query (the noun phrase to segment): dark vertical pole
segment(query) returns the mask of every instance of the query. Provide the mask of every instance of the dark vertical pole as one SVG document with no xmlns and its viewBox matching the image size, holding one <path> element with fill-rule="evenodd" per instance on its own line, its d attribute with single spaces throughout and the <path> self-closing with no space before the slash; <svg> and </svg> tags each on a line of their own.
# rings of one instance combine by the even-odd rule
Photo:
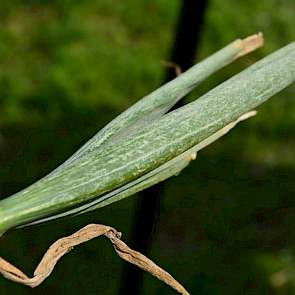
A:
<svg viewBox="0 0 295 295">
<path fill-rule="evenodd" d="M 170 60 L 177 64 L 181 67 L 182 71 L 186 70 L 194 64 L 194 60 L 196 56 L 201 34 L 201 30 L 204 19 L 205 13 L 209 0 L 183 0 L 183 2 L 176 31 L 174 44 L 173 46 Z M 175 76 L 175 72 L 172 68 L 167 71 L 165 82 L 172 80 Z"/>
<path fill-rule="evenodd" d="M 175 39 L 170 60 L 171 61 L 179 65 L 182 70 L 185 70 L 192 66 L 196 54 L 201 32 L 201 26 L 203 22 L 208 0 L 183 0 L 176 31 Z M 132 237 L 130 244 L 132 248 L 146 255 L 150 247 L 152 238 L 158 218 L 160 202 L 160 195 L 164 188 L 163 183 L 152 187 L 142 192 L 139 201 L 135 219 Z M 124 271 L 119 294 L 124 295 L 122 294 L 139 295 L 142 288 L 142 272 L 138 268 L 131 265 L 127 265 Z M 171 68 L 168 68 L 165 77 L 165 83 L 175 77 L 175 70 Z"/>
</svg>

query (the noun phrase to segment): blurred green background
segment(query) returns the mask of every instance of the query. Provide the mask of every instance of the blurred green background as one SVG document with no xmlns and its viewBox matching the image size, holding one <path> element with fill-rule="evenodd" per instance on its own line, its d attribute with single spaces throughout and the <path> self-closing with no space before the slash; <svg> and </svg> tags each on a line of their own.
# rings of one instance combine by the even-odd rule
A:
<svg viewBox="0 0 295 295">
<path fill-rule="evenodd" d="M 40 0 L 0 0 L 0 197 L 4 198 L 30 184 L 57 166 L 109 121 L 143 96 L 159 86 L 165 73 L 160 61 L 168 58 L 174 41 L 175 27 L 181 4 L 181 0 L 91 0 L 87 1 L 67 0 L 44 1 Z M 149 256 L 171 273 L 193 294 L 295 294 L 295 89 L 293 85 L 260 107 L 256 117 L 240 125 L 228 135 L 200 153 L 197 159 L 177 177 L 166 182 L 162 198 L 160 215 Z M 264 0 L 256 1 L 210 0 L 201 33 L 201 41 L 196 61 L 202 59 L 233 40 L 261 31 L 265 34 L 265 46 L 257 52 L 238 61 L 210 78 L 188 97 L 187 101 L 194 99 L 262 57 L 295 39 L 295 0 Z M 119 259 L 106 239 L 101 238 L 81 245 L 62 259 L 50 277 L 34 291 L 6 280 L 0 276 L 0 294 L 117 294 L 121 280 L 124 262 Z M 111 225 L 123 232 L 123 241 L 129 242 L 133 219 L 139 198 L 134 196 L 120 202 L 85 215 L 9 232 L 0 241 L 0 254 L 31 275 L 47 247 L 58 238 L 69 234 L 88 223 L 101 223 Z M 173 294 L 172 289 L 145 273 L 142 294 Z"/>
</svg>

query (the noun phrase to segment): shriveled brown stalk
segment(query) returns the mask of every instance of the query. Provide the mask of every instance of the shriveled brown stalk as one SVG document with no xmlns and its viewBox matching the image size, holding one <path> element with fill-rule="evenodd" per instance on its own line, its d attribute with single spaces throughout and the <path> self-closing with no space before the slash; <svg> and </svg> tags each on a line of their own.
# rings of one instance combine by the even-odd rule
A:
<svg viewBox="0 0 295 295">
<path fill-rule="evenodd" d="M 73 247 L 97 237 L 104 235 L 110 240 L 117 254 L 124 260 L 135 265 L 154 276 L 176 290 L 179 294 L 189 295 L 189 294 L 182 285 L 175 280 L 171 275 L 145 256 L 138 252 L 131 249 L 121 240 L 121 233 L 109 226 L 98 224 L 91 224 L 86 226 L 69 236 L 60 239 L 51 245 L 41 260 L 34 272 L 34 276 L 31 278 L 29 277 L 16 267 L 1 257 L 0 258 L 0 273 L 8 279 L 21 284 L 29 286 L 33 288 L 41 284 L 51 273 L 61 257 L 73 249 Z"/>
</svg>

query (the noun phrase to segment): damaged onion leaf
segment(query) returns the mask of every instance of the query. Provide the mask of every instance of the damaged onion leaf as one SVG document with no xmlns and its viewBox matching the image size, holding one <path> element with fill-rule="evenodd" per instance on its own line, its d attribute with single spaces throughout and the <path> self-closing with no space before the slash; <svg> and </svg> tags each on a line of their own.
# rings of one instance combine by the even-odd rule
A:
<svg viewBox="0 0 295 295">
<path fill-rule="evenodd" d="M 218 86 L 195 101 L 168 113 L 167 112 L 174 104 L 213 72 L 251 50 L 243 42 L 248 38 L 234 42 L 144 98 L 105 127 L 68 160 L 44 178 L 12 196 L 0 201 L 0 233 L 14 227 L 44 221 L 72 214 L 80 214 L 104 206 L 128 196 L 180 172 L 186 166 L 199 150 L 219 138 L 241 120 L 245 118 L 244 115 L 254 109 L 272 96 L 295 81 L 295 43 L 290 44 L 261 60 Z"/>
</svg>

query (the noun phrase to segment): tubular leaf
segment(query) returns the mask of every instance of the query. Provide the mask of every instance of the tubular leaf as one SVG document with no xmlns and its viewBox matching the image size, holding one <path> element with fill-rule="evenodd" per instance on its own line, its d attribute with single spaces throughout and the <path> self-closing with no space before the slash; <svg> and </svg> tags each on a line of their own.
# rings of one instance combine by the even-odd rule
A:
<svg viewBox="0 0 295 295">
<path fill-rule="evenodd" d="M 247 113 L 290 84 L 295 81 L 295 42 L 272 54 L 221 84 L 197 100 L 165 115 L 146 125 L 127 133 L 118 133 L 118 129 L 113 131 L 114 138 L 101 148 L 77 156 L 74 161 L 68 163 L 61 169 L 39 181 L 22 191 L 0 202 L 0 231 L 4 231 L 12 227 L 28 223 L 71 210 L 86 205 L 85 212 L 93 206 L 99 206 L 96 200 L 100 200 L 100 205 L 109 203 L 135 192 L 142 188 L 162 180 L 172 175 L 165 167 L 175 163 L 169 168 L 175 173 L 181 170 L 188 163 L 184 160 L 186 153 L 203 142 L 210 142 L 218 132 Z M 104 138 L 112 138 L 110 134 Z M 121 136 L 122 140 L 115 139 Z"/>
</svg>

